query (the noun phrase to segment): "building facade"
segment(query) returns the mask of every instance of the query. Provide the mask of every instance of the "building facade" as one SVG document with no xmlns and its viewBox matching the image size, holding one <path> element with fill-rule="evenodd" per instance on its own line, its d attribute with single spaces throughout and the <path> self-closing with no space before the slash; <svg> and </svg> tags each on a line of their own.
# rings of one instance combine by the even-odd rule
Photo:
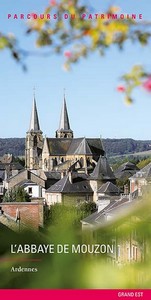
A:
<svg viewBox="0 0 151 300">
<path fill-rule="evenodd" d="M 54 138 L 43 138 L 43 134 L 40 128 L 37 108 L 36 103 L 35 97 L 34 95 L 30 124 L 29 129 L 26 134 L 25 160 L 26 168 L 32 170 L 37 170 L 41 169 L 45 171 L 55 171 L 66 172 L 69 168 L 73 168 L 80 172 L 91 173 L 94 169 L 100 156 L 104 156 L 105 152 L 103 148 L 102 142 L 100 138 L 74 138 L 74 134 L 70 127 L 65 96 L 64 96 L 60 119 L 59 127 L 56 131 Z"/>
</svg>

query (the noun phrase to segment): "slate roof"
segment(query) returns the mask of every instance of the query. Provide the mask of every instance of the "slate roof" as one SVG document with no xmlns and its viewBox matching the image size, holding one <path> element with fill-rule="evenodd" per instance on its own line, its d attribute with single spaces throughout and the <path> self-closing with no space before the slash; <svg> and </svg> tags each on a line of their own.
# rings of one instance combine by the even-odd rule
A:
<svg viewBox="0 0 151 300">
<path fill-rule="evenodd" d="M 90 177 L 91 179 L 106 180 L 110 180 L 115 179 L 115 176 L 113 172 L 110 167 L 106 157 L 104 156 L 100 156 L 100 157 L 94 170 L 91 174 Z"/>
<path fill-rule="evenodd" d="M 104 155 L 105 153 L 102 142 L 100 138 L 86 138 L 88 144 L 93 155 L 97 155 L 99 157 L 100 155 Z"/>
<path fill-rule="evenodd" d="M 107 195 L 111 196 L 114 195 L 112 196 L 120 195 L 120 189 L 115 185 L 111 182 L 107 182 L 101 186 L 98 190 L 98 193 Z"/>
<path fill-rule="evenodd" d="M 75 138 L 65 138 L 67 139 L 61 138 L 47 138 L 47 142 L 50 156 L 51 155 L 64 155 L 75 155 L 86 154 L 90 155 L 90 154 L 97 157 L 104 154 L 104 152 L 101 140 L 99 139 Z"/>
<path fill-rule="evenodd" d="M 149 164 L 140 170 L 130 178 L 135 178 L 142 177 L 148 179 L 150 179 L 151 177 L 151 161 Z"/>
<path fill-rule="evenodd" d="M 55 179 L 60 180 L 61 176 L 60 172 L 54 171 L 56 172 L 48 172 L 44 171 L 44 173 L 47 179 Z"/>
<path fill-rule="evenodd" d="M 61 138 L 47 138 L 47 142 L 49 151 L 49 154 L 52 155 L 56 156 L 59 155 L 64 155 L 62 156 L 66 155 L 67 152 L 69 148 L 71 143 L 72 143 L 72 139 L 65 138 L 67 139 Z"/>
<path fill-rule="evenodd" d="M 122 198 L 122 199 L 117 201 L 113 201 L 102 210 L 100 212 L 96 212 L 94 213 L 82 220 L 82 222 L 87 223 L 91 225 L 100 225 L 105 223 L 106 222 L 106 218 L 105 215 L 116 215 L 117 217 L 121 217 L 119 216 L 130 208 L 128 207 L 134 206 L 138 201 L 137 202 L 133 200 L 133 201 L 130 202 L 128 198 Z"/>
<path fill-rule="evenodd" d="M 30 122 L 29 131 L 33 131 L 36 132 L 40 131 L 40 127 L 39 122 L 37 109 L 35 97 L 34 95 L 33 102 L 31 116 Z"/>
<path fill-rule="evenodd" d="M 26 179 L 22 181 L 17 184 L 17 186 L 22 187 L 26 187 L 30 185 L 35 185 L 33 186 L 37 185 L 38 185 L 38 184 L 30 180 Z"/>
<path fill-rule="evenodd" d="M 7 153 L 3 155 L 0 159 L 0 170 L 4 170 L 9 168 L 9 170 L 22 170 L 23 168 L 23 167 L 19 162 L 15 161 L 15 157 L 11 154 Z"/>
<path fill-rule="evenodd" d="M 5 176 L 5 171 L 1 170 L 0 171 L 0 181 L 3 180 L 4 180 Z"/>
<path fill-rule="evenodd" d="M 89 182 L 85 180 L 78 181 L 73 179 L 72 183 L 70 183 L 69 176 L 70 175 L 66 175 L 60 180 L 52 186 L 45 192 L 48 193 L 72 193 L 78 194 L 76 193 L 86 193 L 93 194 L 92 188 L 90 186 Z"/>
<path fill-rule="evenodd" d="M 92 155 L 92 153 L 88 144 L 87 140 L 84 138 L 74 153 L 80 155 Z"/>
<path fill-rule="evenodd" d="M 115 174 L 116 178 L 121 179 L 128 178 L 135 174 L 139 169 L 135 164 L 130 162 L 127 162 L 125 163 L 120 166 L 119 167 L 115 172 Z"/>
<path fill-rule="evenodd" d="M 60 119 L 59 128 L 58 130 L 68 131 L 68 133 L 71 129 L 70 128 L 69 119 L 68 115 L 66 102 L 65 97 L 64 95 L 64 97 L 63 103 Z"/>
<path fill-rule="evenodd" d="M 10 170 L 20 170 L 24 169 L 22 165 L 18 162 L 13 162 L 11 163 L 0 163 L 0 170 L 4 170 L 8 168 L 8 166 Z"/>
<path fill-rule="evenodd" d="M 67 155 L 70 155 L 75 154 L 76 151 L 80 145 L 83 139 L 84 138 L 73 138 L 71 142 L 70 146 L 67 152 Z"/>
</svg>

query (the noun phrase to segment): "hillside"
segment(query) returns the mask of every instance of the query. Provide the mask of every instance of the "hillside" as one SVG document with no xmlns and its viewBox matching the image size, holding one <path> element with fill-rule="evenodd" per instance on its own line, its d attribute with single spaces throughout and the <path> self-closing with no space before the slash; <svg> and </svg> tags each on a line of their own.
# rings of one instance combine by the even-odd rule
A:
<svg viewBox="0 0 151 300">
<path fill-rule="evenodd" d="M 144 152 L 144 155 L 148 155 L 147 154 L 147 151 L 151 150 L 151 140 L 135 140 L 127 138 L 123 139 L 103 139 L 103 144 L 106 152 L 109 157 L 111 156 L 122 155 L 136 153 L 139 155 L 139 152 Z M 149 156 L 151 154 L 149 153 L 148 153 Z"/>
<path fill-rule="evenodd" d="M 112 156 L 128 154 L 128 155 L 134 153 L 144 152 L 144 155 L 150 155 L 151 145 L 151 140 L 143 140 L 145 141 L 139 140 L 135 140 L 128 138 L 124 139 L 103 139 L 103 144 L 108 157 Z M 0 138 L 0 156 L 1 156 L 6 153 L 10 153 L 14 155 L 15 156 L 24 156 L 25 148 L 25 139 L 23 138 Z"/>
<path fill-rule="evenodd" d="M 14 155 L 15 156 L 24 156 L 25 152 L 25 139 L 23 138 L 0 138 L 0 156 L 4 155 L 5 153 L 9 153 Z"/>
</svg>

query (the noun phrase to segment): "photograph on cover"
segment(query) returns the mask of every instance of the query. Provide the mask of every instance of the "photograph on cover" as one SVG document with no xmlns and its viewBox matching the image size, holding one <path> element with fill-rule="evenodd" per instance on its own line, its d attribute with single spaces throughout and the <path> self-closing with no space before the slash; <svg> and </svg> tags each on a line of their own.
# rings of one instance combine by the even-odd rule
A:
<svg viewBox="0 0 151 300">
<path fill-rule="evenodd" d="M 0 4 L 0 19 L 1 23 L 0 36 L 1 103 L 0 168 L 0 289 L 151 289 L 151 192 L 150 188 L 151 178 L 151 132 L 150 128 L 151 94 L 151 67 L 150 62 L 151 32 L 150 3 L 146 0 L 112 0 L 90 1 L 78 0 L 63 1 L 55 0 L 6 0 Z"/>
</svg>

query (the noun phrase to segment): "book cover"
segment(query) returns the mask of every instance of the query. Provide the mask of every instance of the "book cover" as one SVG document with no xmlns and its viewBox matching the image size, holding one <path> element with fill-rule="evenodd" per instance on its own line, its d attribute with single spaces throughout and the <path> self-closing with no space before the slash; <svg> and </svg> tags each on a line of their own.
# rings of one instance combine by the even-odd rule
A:
<svg viewBox="0 0 151 300">
<path fill-rule="evenodd" d="M 20 0 L 7 0 L 0 4 L 0 18 L 1 22 L 0 37 L 1 95 L 0 176 L 0 295 L 5 296 L 7 292 L 16 297 L 33 295 L 51 296 L 70 297 L 91 297 L 136 298 L 148 299 L 150 295 L 150 266 L 151 262 L 150 251 L 150 175 L 151 169 L 150 148 L 151 144 L 150 131 L 150 95 L 151 91 L 150 54 L 150 4 L 145 0 L 117 0 L 112 3 L 106 0 L 98 1 Z"/>
</svg>

